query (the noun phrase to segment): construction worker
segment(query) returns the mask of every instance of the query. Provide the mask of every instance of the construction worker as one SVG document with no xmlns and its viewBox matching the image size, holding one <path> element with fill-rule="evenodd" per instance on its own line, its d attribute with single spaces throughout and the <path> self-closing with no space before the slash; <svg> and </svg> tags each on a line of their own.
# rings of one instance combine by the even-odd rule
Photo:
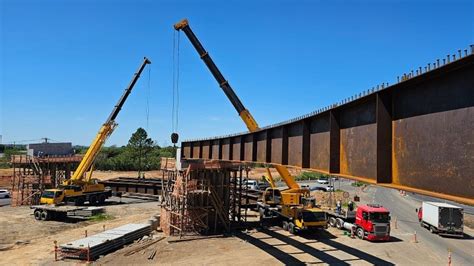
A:
<svg viewBox="0 0 474 266">
<path fill-rule="evenodd" d="M 348 203 L 348 209 L 349 211 L 353 211 L 354 209 L 354 203 L 350 200 Z"/>
<path fill-rule="evenodd" d="M 339 199 L 336 204 L 336 213 L 340 214 L 342 209 L 341 201 Z"/>
</svg>

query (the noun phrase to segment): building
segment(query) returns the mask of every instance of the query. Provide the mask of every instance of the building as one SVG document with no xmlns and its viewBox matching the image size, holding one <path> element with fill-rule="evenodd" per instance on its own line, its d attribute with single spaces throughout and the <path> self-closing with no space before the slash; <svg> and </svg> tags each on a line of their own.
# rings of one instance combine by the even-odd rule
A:
<svg viewBox="0 0 474 266">
<path fill-rule="evenodd" d="M 30 156 L 44 157 L 51 156 L 64 156 L 73 155 L 74 151 L 72 147 L 72 143 L 68 142 L 64 143 L 53 143 L 44 142 L 44 143 L 27 144 L 27 154 Z"/>
</svg>

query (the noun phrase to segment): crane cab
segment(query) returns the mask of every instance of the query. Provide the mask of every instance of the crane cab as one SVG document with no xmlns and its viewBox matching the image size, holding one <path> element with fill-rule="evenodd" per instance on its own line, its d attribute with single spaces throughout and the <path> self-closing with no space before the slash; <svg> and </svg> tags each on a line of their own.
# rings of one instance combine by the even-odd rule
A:
<svg viewBox="0 0 474 266">
<path fill-rule="evenodd" d="M 43 192 L 40 199 L 40 204 L 44 204 L 53 205 L 59 204 L 63 202 L 65 195 L 64 196 L 64 191 L 60 189 L 50 189 L 43 191 Z"/>
<path fill-rule="evenodd" d="M 87 193 L 92 192 L 96 192 L 103 191 L 105 190 L 105 186 L 102 184 L 98 183 L 98 179 L 91 179 L 90 181 L 83 185 L 83 192 Z"/>
<path fill-rule="evenodd" d="M 301 230 L 323 229 L 327 228 L 327 217 L 325 212 L 319 208 L 310 208 L 306 209 L 299 209 L 296 213 L 296 219 L 293 220 L 297 228 Z"/>
</svg>

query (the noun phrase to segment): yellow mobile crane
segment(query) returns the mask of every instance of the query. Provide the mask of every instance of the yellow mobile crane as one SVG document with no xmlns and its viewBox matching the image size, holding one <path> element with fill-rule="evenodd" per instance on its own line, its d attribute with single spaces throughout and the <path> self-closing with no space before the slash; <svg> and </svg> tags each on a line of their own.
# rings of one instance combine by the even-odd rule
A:
<svg viewBox="0 0 474 266">
<path fill-rule="evenodd" d="M 58 188 L 45 190 L 42 194 L 40 200 L 40 204 L 59 204 L 69 202 L 74 202 L 76 206 L 83 205 L 87 200 L 90 204 L 103 203 L 111 195 L 111 191 L 105 189 L 104 185 L 97 182 L 97 179 L 92 179 L 93 164 L 96 158 L 107 138 L 111 135 L 117 124 L 115 120 L 143 70 L 147 64 L 151 64 L 151 61 L 145 57 L 142 63 L 137 71 L 134 75 L 130 83 L 115 106 L 105 123 L 101 127 L 95 138 L 84 156 L 82 160 L 70 179 L 64 181 Z M 46 221 L 49 217 L 39 209 L 35 209 L 35 218 L 41 218 Z M 44 217 L 40 216 L 42 212 Z"/>
<path fill-rule="evenodd" d="M 288 189 L 281 191 L 275 187 L 274 181 L 268 169 L 265 177 L 271 186 L 265 190 L 262 200 L 259 204 L 259 210 L 262 218 L 271 217 L 282 219 L 283 228 L 293 233 L 304 229 L 323 228 L 327 227 L 326 216 L 325 212 L 315 206 L 315 199 L 310 197 L 310 193 L 309 189 L 301 189 L 284 165 L 273 165 L 288 187 Z M 254 132 L 260 130 L 259 126 L 249 111 L 244 106 L 233 90 L 229 83 L 224 77 L 191 29 L 188 20 L 185 19 L 173 25 L 175 30 L 184 32 L 212 74 L 227 97 L 229 99 L 250 132 Z"/>
</svg>

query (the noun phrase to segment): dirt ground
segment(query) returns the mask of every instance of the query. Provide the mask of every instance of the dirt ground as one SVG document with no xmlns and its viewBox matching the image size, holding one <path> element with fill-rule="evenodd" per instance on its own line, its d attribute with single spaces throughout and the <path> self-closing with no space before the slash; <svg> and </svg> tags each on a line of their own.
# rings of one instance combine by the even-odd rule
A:
<svg viewBox="0 0 474 266">
<path fill-rule="evenodd" d="M 57 240 L 59 244 L 84 237 L 86 229 L 89 235 L 102 231 L 104 224 L 106 229 L 117 227 L 129 223 L 137 223 L 146 222 L 149 218 L 158 213 L 158 209 L 157 202 L 148 202 L 144 203 L 138 203 L 107 206 L 105 211 L 114 218 L 98 222 L 84 221 L 73 223 L 68 223 L 53 221 L 36 221 L 31 214 L 33 212 L 27 207 L 5 207 L 1 209 L 0 222 L 0 254 L 2 265 L 34 265 L 52 262 L 54 258 L 53 249 L 53 241 Z"/>
<path fill-rule="evenodd" d="M 97 170 L 93 172 L 93 177 L 102 180 L 106 180 L 119 177 L 138 177 L 138 171 L 101 171 Z M 249 173 L 249 178 L 254 179 L 261 179 L 264 174 L 266 173 L 265 168 L 253 168 Z M 152 171 L 144 171 L 145 178 L 161 178 L 163 174 L 161 170 L 156 170 Z M 13 169 L 12 168 L 8 169 L 0 169 L 0 176 L 11 176 L 13 173 Z M 295 176 L 299 174 L 301 170 L 290 168 L 289 170 L 291 174 Z M 279 176 L 278 172 L 273 168 L 271 169 L 272 176 L 278 178 Z M 7 181 L 4 185 L 2 182 L 2 179 L 0 179 L 0 187 L 7 187 L 11 185 Z"/>
<path fill-rule="evenodd" d="M 127 256 L 130 251 L 136 249 L 135 245 L 106 256 L 98 260 L 95 264 L 100 265 L 129 265 L 133 264 L 138 265 L 155 265 L 157 264 L 176 265 L 254 265 L 257 263 L 266 265 L 275 264 L 275 259 L 262 250 L 255 249 L 254 245 L 249 245 L 245 240 L 234 236 L 227 237 L 219 236 L 211 236 L 209 237 L 193 237 L 180 240 L 176 237 L 165 239 L 145 249 L 141 250 L 133 255 Z M 152 261 L 148 259 L 149 255 L 156 250 L 155 258 Z"/>
<path fill-rule="evenodd" d="M 197 237 L 195 236 L 182 239 L 175 237 L 166 238 L 148 247 L 139 250 L 135 254 L 129 255 L 130 251 L 137 250 L 144 242 L 134 244 L 104 256 L 93 263 L 95 265 L 154 265 L 159 264 L 172 265 L 248 265 L 317 264 L 394 265 L 414 265 L 425 264 L 438 265 L 446 259 L 444 254 L 438 254 L 423 243 L 413 243 L 413 233 L 392 227 L 392 241 L 385 243 L 375 243 L 351 238 L 348 234 L 334 228 L 312 234 L 292 235 L 278 227 L 257 227 L 250 230 L 236 231 L 226 236 Z M 106 210 L 113 218 L 109 220 L 97 222 L 88 221 L 69 223 L 50 221 L 44 222 L 36 221 L 32 216 L 32 211 L 27 207 L 5 207 L 0 209 L 0 256 L 2 265 L 77 265 L 81 263 L 74 260 L 54 262 L 53 241 L 57 240 L 59 244 L 82 238 L 87 230 L 89 235 L 102 231 L 105 224 L 105 230 L 129 223 L 144 223 L 151 217 L 159 212 L 158 203 L 130 200 L 127 204 L 107 205 Z M 121 172 L 97 171 L 96 178 L 107 179 L 117 177 L 133 177 L 137 172 Z M 314 192 L 318 202 L 322 203 L 329 198 L 327 192 Z M 264 168 L 253 170 L 250 177 L 259 178 L 264 172 Z M 370 201 L 370 197 L 364 193 L 359 193 L 363 202 Z M 146 173 L 146 177 L 161 176 L 159 171 Z M 335 193 L 334 200 L 341 199 L 341 193 Z M 155 251 L 155 256 L 151 261 L 147 258 Z M 154 237 L 160 237 L 162 233 L 156 232 Z"/>
<path fill-rule="evenodd" d="M 332 228 L 312 234 L 292 235 L 278 227 L 258 228 L 250 230 L 238 231 L 226 236 L 197 237 L 193 236 L 182 239 L 171 237 L 140 250 L 141 243 L 136 243 L 98 259 L 94 265 L 201 265 L 273 265 L 311 263 L 326 264 L 389 265 L 394 262 L 401 265 L 415 265 L 422 261 L 427 264 L 438 265 L 444 258 L 423 246 L 412 241 L 412 235 L 393 228 L 394 239 L 387 243 L 374 243 L 352 238 L 342 231 Z M 71 260 L 54 262 L 53 240 L 63 243 L 83 237 L 86 229 L 89 235 L 102 231 L 105 224 L 106 229 L 120 226 L 127 223 L 144 222 L 159 211 L 156 202 L 107 206 L 107 213 L 114 216 L 112 220 L 97 222 L 63 223 L 51 221 L 41 222 L 34 220 L 29 209 L 24 207 L 12 208 L 3 208 L 0 218 L 0 255 L 3 265 L 78 265 L 79 261 Z M 155 258 L 149 261 L 148 257 L 156 251 Z M 127 256 L 132 250 L 139 250 L 134 254 Z M 161 233 L 156 233 L 154 237 L 159 237 Z"/>
<path fill-rule="evenodd" d="M 259 167 L 255 168 L 252 168 L 249 172 L 249 178 L 253 179 L 257 179 L 260 180 L 266 173 L 266 169 L 263 167 Z M 288 168 L 289 171 L 292 176 L 296 176 L 300 174 L 301 172 L 301 170 L 296 168 Z M 275 179 L 279 179 L 279 175 L 275 168 L 270 168 L 271 173 L 273 178 Z"/>
<path fill-rule="evenodd" d="M 93 177 L 102 180 L 106 180 L 119 177 L 138 177 L 138 171 L 94 171 Z M 262 167 L 258 168 L 252 168 L 249 172 L 249 178 L 256 179 L 260 180 L 266 172 L 265 168 Z M 144 171 L 145 178 L 161 178 L 163 173 L 159 170 L 154 171 Z M 301 174 L 301 170 L 293 168 L 289 168 L 290 173 L 294 176 Z M 279 178 L 278 172 L 273 168 L 271 168 L 271 172 L 273 177 Z"/>
<path fill-rule="evenodd" d="M 419 245 L 410 241 L 411 235 L 400 235 L 392 241 L 387 243 L 374 243 L 352 238 L 341 231 L 333 228 L 313 234 L 292 235 L 278 227 L 269 228 L 260 228 L 248 231 L 237 232 L 230 236 L 226 237 L 219 236 L 192 240 L 185 239 L 181 241 L 173 242 L 177 238 L 165 239 L 130 256 L 126 256 L 131 250 L 135 250 L 137 246 L 131 246 L 104 257 L 95 262 L 96 265 L 184 265 L 266 265 L 311 264 L 325 264 L 382 265 L 391 265 L 394 260 L 400 265 L 415 265 L 422 261 L 428 264 L 439 265 L 439 256 Z M 156 254 L 153 260 L 147 259 L 155 250 Z"/>
<path fill-rule="evenodd" d="M 138 171 L 101 171 L 97 170 L 93 172 L 93 177 L 102 180 L 106 180 L 115 178 L 120 177 L 138 177 Z M 253 168 L 249 171 L 248 176 L 251 179 L 261 180 L 262 176 L 266 174 L 265 168 L 261 167 L 259 168 Z M 163 174 L 161 170 L 156 170 L 152 171 L 144 171 L 145 178 L 161 178 Z M 301 170 L 293 168 L 289 168 L 290 173 L 294 176 L 300 175 Z M 278 179 L 279 175 L 277 171 L 273 168 L 271 168 L 271 173 L 274 178 Z"/>
</svg>

